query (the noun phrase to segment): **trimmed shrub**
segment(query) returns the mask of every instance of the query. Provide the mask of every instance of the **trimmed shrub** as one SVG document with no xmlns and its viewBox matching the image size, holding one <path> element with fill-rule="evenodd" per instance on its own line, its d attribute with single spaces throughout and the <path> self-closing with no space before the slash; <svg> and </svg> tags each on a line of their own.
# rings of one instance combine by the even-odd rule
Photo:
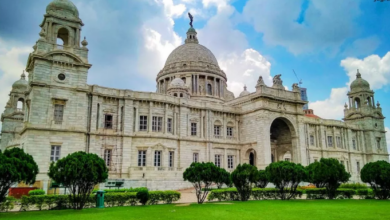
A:
<svg viewBox="0 0 390 220">
<path fill-rule="evenodd" d="M 10 196 L 6 197 L 5 201 L 1 203 L 0 204 L 0 212 L 8 212 L 8 211 L 13 209 L 14 208 L 14 204 L 16 199 L 14 197 Z"/>
<path fill-rule="evenodd" d="M 41 195 L 45 195 L 45 191 L 40 189 L 35 189 L 37 190 L 32 190 L 28 192 L 29 197 L 30 196 Z"/>
<path fill-rule="evenodd" d="M 133 192 L 138 192 L 142 190 L 147 190 L 147 188 L 145 187 L 141 187 L 137 188 L 130 188 L 114 189 L 103 189 L 105 192 L 105 194 L 110 193 L 116 193 Z M 95 193 L 101 189 L 95 189 L 97 190 L 93 190 L 92 192 Z"/>
<path fill-rule="evenodd" d="M 374 199 L 375 197 L 375 196 L 372 189 L 366 188 L 368 189 L 357 189 L 356 191 L 356 195 L 358 195 L 360 199 Z"/>
<path fill-rule="evenodd" d="M 268 181 L 269 182 L 267 177 L 266 174 L 265 170 L 259 170 L 257 176 L 258 174 L 256 185 L 259 188 L 264 188 L 268 185 Z"/>
<path fill-rule="evenodd" d="M 123 206 L 127 204 L 129 204 L 134 207 L 139 200 L 137 193 L 138 192 L 127 192 L 125 193 L 111 193 L 105 194 L 105 201 L 109 207 L 118 206 Z"/>
<path fill-rule="evenodd" d="M 226 171 L 226 170 L 222 168 L 218 168 L 218 171 L 216 177 L 215 182 L 217 185 L 218 189 L 221 189 L 223 185 L 224 184 L 229 187 L 231 184 L 231 178 L 230 173 Z"/>
<path fill-rule="evenodd" d="M 231 174 L 232 181 L 237 190 L 239 194 L 241 202 L 242 201 L 246 201 L 250 198 L 252 190 L 252 185 L 257 182 L 259 176 L 258 175 L 258 170 L 254 166 L 247 164 L 242 164 L 244 165 L 239 164 L 236 168 Z"/>
<path fill-rule="evenodd" d="M 163 191 L 163 199 L 164 203 L 168 204 L 172 204 L 170 203 L 177 201 L 181 198 L 181 193 L 177 192 L 178 191 L 174 191 L 166 190 L 168 191 Z"/>
<path fill-rule="evenodd" d="M 305 198 L 310 199 L 323 199 L 327 198 L 327 196 L 326 189 L 324 188 L 309 188 L 305 190 L 307 197 Z"/>
<path fill-rule="evenodd" d="M 352 189 L 346 189 L 340 188 L 336 190 L 336 195 L 337 197 L 335 198 L 342 199 L 350 199 L 354 197 L 352 196 L 356 194 L 356 190 Z"/>
<path fill-rule="evenodd" d="M 240 195 L 236 188 L 230 188 L 226 189 L 222 189 L 212 190 L 209 195 L 208 198 L 209 201 L 217 200 L 220 201 L 239 201 L 240 199 Z M 253 188 L 251 192 L 251 194 L 250 198 L 254 200 L 256 200 L 277 199 L 278 197 L 279 189 L 271 188 Z M 293 198 L 301 197 L 303 193 L 303 190 L 297 190 L 297 192 Z"/>
<path fill-rule="evenodd" d="M 366 164 L 362 169 L 361 172 L 361 180 L 366 183 L 370 184 L 372 188 L 376 198 L 381 199 L 389 199 L 390 197 L 390 163 L 386 162 L 388 161 L 381 161 L 371 162 Z"/>
<path fill-rule="evenodd" d="M 144 189 L 139 191 L 136 193 L 137 198 L 142 205 L 146 205 L 147 201 L 148 203 L 149 197 L 149 193 L 148 189 Z"/>
<path fill-rule="evenodd" d="M 329 199 L 328 194 L 326 188 L 317 188 L 313 189 L 306 189 L 307 199 Z M 336 190 L 334 199 L 335 198 L 340 199 L 350 199 L 356 194 L 356 190 L 352 189 L 340 188 Z"/>
</svg>

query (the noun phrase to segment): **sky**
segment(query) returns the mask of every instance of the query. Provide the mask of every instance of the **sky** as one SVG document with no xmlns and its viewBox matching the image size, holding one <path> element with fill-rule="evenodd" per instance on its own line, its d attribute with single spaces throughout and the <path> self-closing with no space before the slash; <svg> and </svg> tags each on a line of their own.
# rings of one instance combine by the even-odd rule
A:
<svg viewBox="0 0 390 220">
<path fill-rule="evenodd" d="M 379 101 L 384 115 L 390 117 L 390 26 L 388 22 L 390 7 L 390 1 L 376 2 L 368 0 L 197 0 L 72 0 L 79 10 L 81 18 L 85 25 L 82 30 L 82 36 L 86 38 L 89 44 L 89 62 L 93 65 L 89 72 L 88 83 L 109 87 L 142 91 L 156 91 L 156 76 L 163 67 L 166 59 L 173 49 L 183 44 L 189 26 L 188 11 L 194 16 L 194 27 L 197 31 L 199 42 L 213 52 L 228 78 L 228 87 L 237 97 L 246 84 L 249 92 L 254 92 L 258 77 L 262 75 L 267 85 L 271 86 L 273 76 L 281 73 L 284 85 L 290 90 L 293 83 L 302 82 L 301 87 L 307 88 L 310 108 L 314 109 L 314 113 L 323 118 L 341 120 L 350 84 L 356 77 L 357 68 L 375 92 L 375 100 Z M 15 0 L 0 2 L 0 109 L 4 109 L 12 84 L 18 79 L 25 68 L 28 56 L 39 37 L 40 27 L 46 7 L 52 0 Z M 385 119 L 388 147 L 390 147 L 390 119 Z"/>
</svg>

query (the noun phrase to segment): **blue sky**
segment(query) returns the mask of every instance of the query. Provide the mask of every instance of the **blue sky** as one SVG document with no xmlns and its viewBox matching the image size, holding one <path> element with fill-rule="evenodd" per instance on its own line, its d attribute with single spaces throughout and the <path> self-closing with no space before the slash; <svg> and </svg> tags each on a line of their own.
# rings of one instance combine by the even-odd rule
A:
<svg viewBox="0 0 390 220">
<path fill-rule="evenodd" d="M 294 69 L 308 91 L 310 106 L 320 117 L 338 119 L 343 118 L 343 106 L 346 101 L 349 83 L 355 78 L 356 69 L 360 69 L 363 78 L 369 81 L 375 93 L 375 99 L 380 102 L 385 117 L 390 115 L 389 87 L 390 81 L 390 27 L 388 23 L 390 8 L 390 2 L 375 2 L 370 0 L 197 0 L 73 0 L 80 12 L 80 16 L 85 24 L 81 34 L 88 38 L 90 54 L 90 62 L 93 66 L 89 74 L 88 83 L 111 87 L 147 91 L 156 91 L 155 78 L 170 52 L 184 41 L 189 21 L 187 14 L 189 10 L 194 16 L 194 26 L 197 30 L 200 43 L 211 49 L 227 74 L 229 89 L 238 95 L 245 84 L 252 93 L 259 74 L 263 76 L 267 84 L 271 85 L 271 77 L 281 73 L 285 86 L 290 89 L 297 80 L 292 70 Z M 0 109 L 4 107 L 12 84 L 20 75 L 40 31 L 39 25 L 43 18 L 46 6 L 51 0 L 17 0 L 0 2 Z M 385 127 L 390 128 L 390 120 L 385 119 Z"/>
</svg>

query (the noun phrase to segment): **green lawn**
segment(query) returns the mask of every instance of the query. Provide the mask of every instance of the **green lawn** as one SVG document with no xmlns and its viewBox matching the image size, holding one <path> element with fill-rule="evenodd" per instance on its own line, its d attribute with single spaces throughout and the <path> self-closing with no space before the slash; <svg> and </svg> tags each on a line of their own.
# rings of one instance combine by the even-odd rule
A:
<svg viewBox="0 0 390 220">
<path fill-rule="evenodd" d="M 34 220 L 75 220 L 79 219 L 92 220 L 126 220 L 135 219 L 139 220 L 146 219 L 156 220 L 161 219 L 171 220 L 178 219 L 182 220 L 189 219 L 195 219 L 199 220 L 210 219 L 214 220 L 229 219 L 253 219 L 260 220 L 264 219 L 277 220 L 303 220 L 308 219 L 312 220 L 331 219 L 351 220 L 362 219 L 367 220 L 390 219 L 390 201 L 366 200 L 292 200 L 290 201 L 270 200 L 264 201 L 230 202 L 233 204 L 215 203 L 207 203 L 202 205 L 192 204 L 189 206 L 176 206 L 176 204 L 166 205 L 141 206 L 129 207 L 119 207 L 100 209 L 87 209 L 80 211 L 69 210 L 53 211 L 41 211 L 10 213 L 0 213 L 0 220 L 15 220 L 19 219 Z"/>
</svg>

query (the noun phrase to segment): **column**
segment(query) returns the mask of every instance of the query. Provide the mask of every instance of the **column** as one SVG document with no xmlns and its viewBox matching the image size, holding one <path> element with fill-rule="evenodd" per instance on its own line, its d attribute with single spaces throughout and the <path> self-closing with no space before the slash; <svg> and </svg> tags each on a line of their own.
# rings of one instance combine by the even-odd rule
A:
<svg viewBox="0 0 390 220">
<path fill-rule="evenodd" d="M 199 74 L 195 75 L 197 76 L 197 81 L 196 79 L 197 84 L 196 87 L 197 95 L 200 95 L 199 86 Z"/>
<path fill-rule="evenodd" d="M 139 111 L 138 107 L 135 107 L 136 113 L 136 114 L 135 118 L 136 116 L 135 121 L 135 127 L 134 132 L 140 131 L 139 130 Z"/>
<path fill-rule="evenodd" d="M 227 132 L 226 123 L 226 113 L 224 113 L 223 116 L 222 128 L 223 136 L 222 135 L 223 139 L 226 139 Z"/>
<path fill-rule="evenodd" d="M 239 163 L 240 165 L 240 151 L 238 148 L 236 151 L 236 161 L 234 162 L 237 162 L 233 165 L 234 167 L 232 168 L 235 168 Z"/>
<path fill-rule="evenodd" d="M 332 131 L 333 135 L 333 139 L 334 149 L 337 149 L 337 142 L 336 138 L 337 140 L 336 135 L 335 129 L 336 130 L 335 126 L 331 127 L 334 129 L 332 129 L 333 133 Z"/>
<path fill-rule="evenodd" d="M 233 136 L 237 137 L 236 138 L 236 140 L 240 140 L 239 133 L 239 120 L 236 120 L 236 131 L 234 131 Z"/>
<path fill-rule="evenodd" d="M 148 122 L 148 132 L 151 132 L 152 130 L 152 107 L 153 103 L 151 102 L 149 102 L 149 114 L 148 119 L 149 117 Z"/>
<path fill-rule="evenodd" d="M 207 85 L 207 75 L 205 75 L 205 84 L 204 88 L 205 92 L 205 95 L 207 95 L 207 88 L 208 90 Z"/>
<path fill-rule="evenodd" d="M 165 104 L 164 114 L 163 123 L 162 121 L 163 125 L 162 124 L 163 128 L 163 132 L 164 134 L 167 133 L 167 129 L 168 125 L 167 127 L 168 117 L 167 113 L 168 111 L 168 104 Z"/>
<path fill-rule="evenodd" d="M 80 46 L 79 38 L 80 36 L 80 30 L 78 27 L 76 31 L 75 42 L 75 46 L 78 47 Z"/>
<path fill-rule="evenodd" d="M 53 41 L 53 33 L 52 26 L 52 22 L 49 22 L 49 26 L 47 31 L 48 35 L 47 38 L 51 44 Z"/>
<path fill-rule="evenodd" d="M 200 136 L 202 139 L 204 134 L 203 133 L 203 125 L 204 127 L 203 122 L 203 118 L 204 120 L 203 115 L 203 110 L 201 110 L 200 117 Z"/>
<path fill-rule="evenodd" d="M 224 152 L 224 162 L 223 166 L 224 164 L 224 169 L 228 170 L 226 169 L 228 169 L 227 162 L 227 150 L 225 147 Z"/>
<path fill-rule="evenodd" d="M 217 96 L 217 92 L 216 83 L 216 79 L 214 76 L 214 82 L 213 91 L 213 95 L 216 96 Z"/>
<path fill-rule="evenodd" d="M 175 111 L 174 113 L 173 122 L 172 120 L 173 131 L 174 135 L 177 135 L 177 114 Z"/>
</svg>

